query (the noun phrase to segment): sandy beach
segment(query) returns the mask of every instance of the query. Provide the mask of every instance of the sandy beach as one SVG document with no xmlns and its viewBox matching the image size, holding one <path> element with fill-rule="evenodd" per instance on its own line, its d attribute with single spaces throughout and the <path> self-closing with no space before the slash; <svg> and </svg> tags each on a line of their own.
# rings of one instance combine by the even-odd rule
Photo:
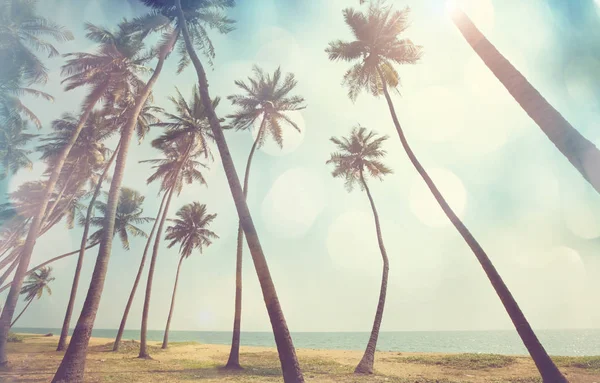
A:
<svg viewBox="0 0 600 383">
<path fill-rule="evenodd" d="M 151 353 L 153 360 L 141 360 L 137 358 L 138 344 L 129 340 L 124 343 L 121 351 L 117 353 L 111 352 L 112 339 L 92 337 L 87 357 L 86 382 L 186 382 L 198 380 L 204 382 L 282 382 L 276 350 L 271 348 L 242 347 L 241 360 L 244 370 L 237 372 L 224 371 L 220 368 L 226 363 L 229 346 L 192 343 L 173 343 L 168 350 L 160 350 L 158 342 L 152 342 Z M 377 352 L 375 367 L 376 373 L 371 376 L 357 376 L 352 373 L 361 356 L 361 352 L 354 351 L 298 349 L 297 353 L 307 381 L 312 382 L 334 382 L 459 383 L 480 383 L 484 382 L 511 383 L 529 383 L 540 382 L 534 364 L 529 358 L 497 355 L 401 353 L 395 352 Z M 13 383 L 50 382 L 63 354 L 56 351 L 57 337 L 46 337 L 26 335 L 22 343 L 9 343 L 9 368 L 0 372 L 0 382 Z M 572 383 L 589 383 L 600 382 L 600 357 L 556 357 L 555 361 Z"/>
</svg>

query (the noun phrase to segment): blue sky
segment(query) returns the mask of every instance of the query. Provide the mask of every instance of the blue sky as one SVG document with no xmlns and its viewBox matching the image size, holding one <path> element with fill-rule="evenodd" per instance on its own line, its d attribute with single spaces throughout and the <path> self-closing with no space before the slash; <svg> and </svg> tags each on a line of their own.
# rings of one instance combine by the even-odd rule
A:
<svg viewBox="0 0 600 383">
<path fill-rule="evenodd" d="M 358 123 L 388 136 L 386 163 L 395 171 L 382 182 L 372 181 L 372 190 L 382 221 L 384 238 L 391 262 L 389 290 L 382 330 L 473 330 L 511 328 L 511 323 L 471 252 L 446 220 L 409 163 L 396 137 L 385 101 L 364 94 L 353 104 L 340 84 L 347 64 L 329 62 L 324 50 L 330 40 L 351 38 L 340 13 L 345 6 L 358 6 L 358 1 L 261 0 L 250 5 L 244 1 L 231 12 L 238 29 L 225 37 L 213 34 L 218 56 L 208 74 L 211 94 L 223 97 L 237 92 L 232 81 L 247 77 L 254 63 L 272 72 L 279 64 L 284 72 L 294 72 L 299 82 L 297 92 L 306 98 L 307 108 L 293 117 L 303 128 L 302 135 L 288 128 L 283 152 L 269 144 L 254 157 L 248 201 L 291 331 L 370 331 L 379 289 L 381 266 L 368 200 L 358 189 L 348 194 L 340 180 L 332 179 L 325 162 L 333 148 L 327 138 L 346 134 Z M 405 36 L 424 46 L 425 54 L 421 64 L 399 69 L 402 80 L 401 96 L 393 97 L 399 116 L 415 151 L 451 203 L 491 257 L 535 328 L 600 328 L 600 307 L 595 303 L 600 293 L 600 198 L 558 152 L 485 67 L 452 24 L 442 0 L 392 1 L 397 7 L 412 7 L 412 24 Z M 593 1 L 532 0 L 461 0 L 461 4 L 484 33 L 564 116 L 589 139 L 600 145 L 600 64 L 593 33 L 598 33 L 599 5 Z M 207 173 L 209 187 L 189 186 L 173 203 L 171 215 L 186 202 L 199 201 L 218 214 L 213 229 L 221 238 L 203 253 L 184 261 L 172 330 L 231 330 L 233 312 L 236 215 L 219 161 Z M 77 40 L 60 45 L 61 53 L 93 49 L 83 36 L 83 21 L 109 26 L 145 10 L 135 2 L 50 0 L 40 2 L 40 12 L 73 30 Z M 126 252 L 115 242 L 96 328 L 117 328 L 145 242 L 139 239 Z M 76 259 L 55 263 L 54 294 L 33 304 L 17 325 L 24 327 L 59 327 L 62 323 Z M 164 329 L 178 258 L 177 250 L 161 248 L 151 308 L 150 329 Z M 124 185 L 146 192 L 145 213 L 154 217 L 159 205 L 157 185 L 144 186 L 150 169 L 137 161 L 158 157 L 147 141 L 131 150 Z M 247 249 L 245 253 L 243 331 L 265 331 L 271 328 Z M 82 92 L 61 92 L 58 59 L 48 62 L 52 77 L 44 89 L 56 97 L 55 104 L 35 103 L 34 108 L 42 119 L 47 133 L 49 123 L 63 112 L 76 112 Z M 82 231 L 59 226 L 37 241 L 34 263 L 77 248 Z M 171 58 L 155 89 L 156 104 L 167 108 L 175 85 L 187 96 L 196 79 L 193 69 L 175 76 L 176 58 Z M 240 175 L 253 140 L 249 132 L 230 132 L 226 135 Z M 38 162 L 32 172 L 22 171 L 2 185 L 12 191 L 22 182 L 40 177 L 44 165 Z M 88 253 L 75 313 L 80 312 L 93 266 L 94 251 Z M 139 329 L 142 300 L 140 290 L 127 328 Z M 223 116 L 233 110 L 225 99 L 216 111 Z"/>
</svg>

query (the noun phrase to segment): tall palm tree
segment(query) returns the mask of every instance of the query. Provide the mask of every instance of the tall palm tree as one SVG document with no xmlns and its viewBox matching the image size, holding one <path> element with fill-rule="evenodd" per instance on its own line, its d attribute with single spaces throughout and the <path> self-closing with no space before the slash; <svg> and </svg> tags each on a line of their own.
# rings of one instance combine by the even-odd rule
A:
<svg viewBox="0 0 600 383">
<path fill-rule="evenodd" d="M 210 152 L 210 148 L 207 143 L 211 136 L 210 130 L 204 109 L 199 97 L 196 87 L 193 87 L 191 101 L 188 103 L 176 87 L 177 97 L 169 97 L 175 107 L 177 114 L 162 112 L 167 119 L 165 122 L 156 122 L 151 125 L 166 128 L 166 132 L 153 141 L 153 145 L 158 148 L 167 148 L 177 142 L 184 142 L 187 140 L 194 140 L 200 148 L 206 157 L 211 156 Z M 149 248 L 158 224 L 161 220 L 165 203 L 170 193 L 165 192 L 157 215 L 156 220 L 146 244 L 134 282 L 122 318 L 113 346 L 113 351 L 118 351 L 128 317 L 141 277 L 146 261 Z M 164 171 L 168 170 L 168 166 L 169 160 L 161 166 Z M 218 106 L 220 100 L 217 97 L 213 102 L 214 107 Z M 161 160 L 157 161 L 148 161 L 149 163 L 160 164 Z"/>
<path fill-rule="evenodd" d="M 147 347 L 147 328 L 154 272 L 164 226 L 167 218 L 171 201 L 175 191 L 179 195 L 182 190 L 184 183 L 190 184 L 195 181 L 205 185 L 206 181 L 198 168 L 206 166 L 194 159 L 202 153 L 201 148 L 197 143 L 195 136 L 190 135 L 178 140 L 174 141 L 169 145 L 164 145 L 164 140 L 159 138 L 153 142 L 154 146 L 163 150 L 165 159 L 142 161 L 154 164 L 155 171 L 146 181 L 150 183 L 156 180 L 161 180 L 161 189 L 167 195 L 161 217 L 156 230 L 156 235 L 149 267 L 142 317 L 140 340 L 140 347 L 139 358 L 149 358 Z"/>
<path fill-rule="evenodd" d="M 33 165 L 32 161 L 27 156 L 33 152 L 26 146 L 38 135 L 25 133 L 26 127 L 26 121 L 20 118 L 13 119 L 0 130 L 0 161 L 2 168 L 0 171 L 0 180 L 5 178 L 10 173 L 14 174 L 23 168 L 32 169 Z"/>
<path fill-rule="evenodd" d="M 380 2 L 371 2 L 365 13 L 348 8 L 343 11 L 344 17 L 356 40 L 346 42 L 339 40 L 332 42 L 326 50 L 331 61 L 343 60 L 356 63 L 345 73 L 343 82 L 349 89 L 349 97 L 354 100 L 363 89 L 369 91 L 375 96 L 384 95 L 401 143 L 411 162 L 426 184 L 446 215 L 469 246 L 481 265 L 514 324 L 518 333 L 533 359 L 544 380 L 548 382 L 567 382 L 544 349 L 512 295 L 486 253 L 464 224 L 451 208 L 413 152 L 400 125 L 388 88 L 396 89 L 399 84 L 399 76 L 393 64 L 416 64 L 421 56 L 421 47 L 415 45 L 409 40 L 400 38 L 399 35 L 407 29 L 409 9 L 398 11 Z"/>
<path fill-rule="evenodd" d="M 43 223 L 50 197 L 58 181 L 70 150 L 75 144 L 80 133 L 97 102 L 103 99 L 115 99 L 116 95 L 122 94 L 124 89 L 129 89 L 129 83 L 139 84 L 141 80 L 137 76 L 143 69 L 142 65 L 147 58 L 142 55 L 143 45 L 138 38 L 130 37 L 122 27 L 115 35 L 107 30 L 89 24 L 85 27 L 88 31 L 87 37 L 100 45 L 98 52 L 94 54 L 86 53 L 78 53 L 69 55 L 70 59 L 63 67 L 63 74 L 67 76 L 63 81 L 67 84 L 65 89 L 70 90 L 84 86 L 91 89 L 83 103 L 83 110 L 76 127 L 67 144 L 57 158 L 47 183 L 44 194 L 40 201 L 40 208 L 32 221 L 22 252 L 17 270 L 0 319 L 0 365 L 7 364 L 6 347 L 9 325 L 12 319 L 17 301 L 19 292 L 29 264 L 35 243 Z"/>
<path fill-rule="evenodd" d="M 228 117 L 232 119 L 231 126 L 237 130 L 249 130 L 260 119 L 260 126 L 247 160 L 243 186 L 244 198 L 247 198 L 250 170 L 253 157 L 257 148 L 261 147 L 269 135 L 281 147 L 283 147 L 283 135 L 282 124 L 287 124 L 300 132 L 300 129 L 296 123 L 286 115 L 286 112 L 303 109 L 304 98 L 297 96 L 289 96 L 298 83 L 293 74 L 289 73 L 282 80 L 282 73 L 279 67 L 272 75 L 266 73 L 257 66 L 253 66 L 253 76 L 248 79 L 248 84 L 238 80 L 234 83 L 245 92 L 241 95 L 233 95 L 228 97 L 232 104 L 239 107 L 239 111 Z M 244 234 L 241 225 L 238 226 L 236 261 L 236 284 L 235 307 L 231 352 L 225 368 L 234 369 L 240 369 L 239 354 L 241 323 L 242 281 L 242 263 Z"/>
<path fill-rule="evenodd" d="M 389 263 L 383 240 L 378 213 L 372 196 L 366 180 L 367 175 L 380 179 L 385 175 L 393 172 L 380 161 L 387 154 L 381 147 L 387 136 L 378 137 L 375 133 L 359 126 L 353 129 L 349 138 L 330 138 L 336 146 L 337 151 L 331 154 L 331 158 L 326 163 L 334 165 L 333 177 L 344 179 L 347 190 L 351 191 L 356 184 L 360 185 L 361 189 L 366 192 L 373 212 L 378 243 L 383 262 L 382 280 L 378 303 L 374 322 L 364 355 L 356 368 L 354 373 L 365 373 L 372 374 L 377 341 L 383 315 L 387 290 Z"/>
<path fill-rule="evenodd" d="M 213 135 L 218 148 L 223 166 L 246 238 L 255 266 L 271 322 L 283 372 L 284 382 L 289 383 L 296 383 L 305 382 L 298 362 L 290 333 L 286 323 L 259 239 L 250 214 L 220 122 L 211 103 L 211 98 L 208 89 L 208 82 L 203 65 L 196 53 L 196 49 L 209 54 L 209 63 L 212 44 L 208 44 L 206 39 L 196 37 L 203 34 L 204 29 L 201 23 L 206 19 L 205 9 L 212 9 L 212 15 L 220 15 L 222 11 L 234 5 L 234 0 L 187 0 L 183 2 L 179 0 L 143 0 L 144 3 L 157 9 L 160 13 L 180 26 L 186 52 L 194 66 L 198 77 L 198 86 L 202 102 L 208 114 L 208 118 Z M 223 14 L 221 19 L 227 19 Z"/>
<path fill-rule="evenodd" d="M 453 21 L 469 44 L 522 108 L 534 121 L 548 138 L 556 147 L 592 186 L 600 194 L 600 150 L 571 125 L 504 56 L 493 45 L 461 9 L 455 6 L 451 13 Z"/>
<path fill-rule="evenodd" d="M 2 62 L 0 69 L 0 121 L 16 118 L 21 114 L 25 116 L 33 122 L 40 128 L 41 124 L 36 115 L 19 100 L 22 95 L 30 95 L 43 98 L 52 101 L 52 96 L 38 90 L 28 87 L 34 83 L 45 84 L 48 78 L 47 68 L 35 53 L 39 52 L 47 54 L 49 58 L 58 56 L 59 52 L 49 39 L 59 42 L 73 40 L 73 33 L 36 13 L 37 0 L 1 0 L 0 5 L 1 12 L 0 17 L 0 55 Z"/>
<path fill-rule="evenodd" d="M 165 32 L 159 44 L 153 51 L 157 57 L 157 63 L 151 77 L 145 85 L 136 88 L 140 90 L 136 97 L 135 105 L 129 110 L 127 121 L 121 131 L 121 138 L 111 185 L 109 191 L 106 210 L 106 220 L 97 258 L 85 303 L 72 336 L 64 357 L 52 381 L 57 382 L 65 381 L 74 382 L 83 382 L 87 350 L 104 285 L 105 277 L 111 253 L 113 234 L 115 230 L 115 220 L 119 195 L 124 174 L 131 139 L 138 124 L 138 118 L 145 106 L 153 88 L 161 73 L 168 55 L 173 49 L 176 37 L 176 32 L 170 29 Z M 131 33 L 129 27 L 127 32 Z"/>
<path fill-rule="evenodd" d="M 167 247 L 170 248 L 177 244 L 180 244 L 180 258 L 177 269 L 170 308 L 167 321 L 162 345 L 162 349 L 166 349 L 168 345 L 168 338 L 171 321 L 174 309 L 176 293 L 181 265 L 184 259 L 188 258 L 196 248 L 201 254 L 204 247 L 208 247 L 212 244 L 212 240 L 218 238 L 216 234 L 207 228 L 212 222 L 216 218 L 217 214 L 207 214 L 206 205 L 195 202 L 182 206 L 176 214 L 178 218 L 174 219 L 172 225 L 167 228 L 165 240 L 171 241 Z"/>
<path fill-rule="evenodd" d="M 54 281 L 55 277 L 51 277 L 52 269 L 51 267 L 45 267 L 30 275 L 29 275 L 28 279 L 24 284 L 21 291 L 21 295 L 25 295 L 25 301 L 28 302 L 16 319 L 10 325 L 12 328 L 13 326 L 28 308 L 35 298 L 40 299 L 45 291 L 50 295 L 53 293 L 49 286 L 50 282 Z"/>
</svg>

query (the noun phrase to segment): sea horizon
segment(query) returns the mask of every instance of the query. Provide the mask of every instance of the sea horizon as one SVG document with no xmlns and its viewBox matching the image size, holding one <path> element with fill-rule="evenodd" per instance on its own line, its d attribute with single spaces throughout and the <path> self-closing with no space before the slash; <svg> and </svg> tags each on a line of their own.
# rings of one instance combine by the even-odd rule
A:
<svg viewBox="0 0 600 383">
<path fill-rule="evenodd" d="M 439 353 L 471 353 L 517 355 L 527 355 L 526 349 L 514 330 L 506 329 L 502 330 L 441 330 L 431 331 L 419 330 L 381 331 L 377 347 L 378 351 Z M 600 355 L 600 329 L 545 329 L 536 331 L 549 354 L 559 356 L 593 356 Z M 329 332 L 325 331 L 299 331 L 291 333 L 295 347 L 305 349 L 342 350 L 363 350 L 370 335 L 368 331 Z M 231 341 L 231 331 L 195 331 L 173 330 L 169 333 L 170 342 L 196 342 L 207 344 L 228 345 Z M 243 346 L 275 347 L 273 335 L 268 331 L 241 331 L 241 341 Z M 60 328 L 21 328 L 17 327 L 12 330 L 18 333 L 60 335 Z M 118 329 L 93 329 L 92 336 L 100 338 L 114 338 Z M 162 341 L 164 330 L 148 330 L 148 341 Z M 128 330 L 123 333 L 123 340 L 139 340 L 139 330 Z"/>
</svg>

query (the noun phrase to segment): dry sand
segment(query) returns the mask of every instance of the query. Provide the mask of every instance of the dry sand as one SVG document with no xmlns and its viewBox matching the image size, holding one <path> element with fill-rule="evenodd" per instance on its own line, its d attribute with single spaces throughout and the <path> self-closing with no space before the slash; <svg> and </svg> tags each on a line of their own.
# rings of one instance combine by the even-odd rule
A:
<svg viewBox="0 0 600 383">
<path fill-rule="evenodd" d="M 151 342 L 151 354 L 154 360 L 141 360 L 137 358 L 138 342 L 126 341 L 122 351 L 117 353 L 111 352 L 112 339 L 92 338 L 86 364 L 86 382 L 158 382 L 162 383 L 200 381 L 205 382 L 282 382 L 277 354 L 273 348 L 241 347 L 241 360 L 244 370 L 239 372 L 225 371 L 221 369 L 227 360 L 229 347 L 222 345 L 208 345 L 193 343 L 173 343 L 168 350 L 160 350 L 158 342 Z M 520 383 L 541 382 L 534 365 L 529 358 L 492 355 L 378 352 L 375 365 L 376 374 L 369 376 L 357 376 L 352 373 L 362 354 L 356 351 L 298 349 L 297 353 L 307 382 L 356 382 L 365 383 L 378 382 L 401 383 L 477 383 L 485 382 Z M 0 382 L 17 383 L 50 382 L 63 354 L 55 351 L 58 337 L 37 337 L 27 336 L 22 343 L 9 343 L 9 368 L 0 371 Z M 589 358 L 568 358 L 561 357 L 555 359 L 571 383 L 600 383 L 600 357 Z"/>
</svg>

